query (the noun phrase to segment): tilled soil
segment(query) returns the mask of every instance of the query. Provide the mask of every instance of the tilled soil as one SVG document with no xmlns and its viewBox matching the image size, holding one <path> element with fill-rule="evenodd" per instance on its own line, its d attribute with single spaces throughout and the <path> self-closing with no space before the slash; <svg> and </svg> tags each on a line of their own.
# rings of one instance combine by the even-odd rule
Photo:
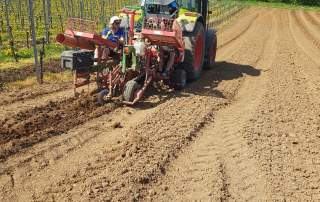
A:
<svg viewBox="0 0 320 202">
<path fill-rule="evenodd" d="M 74 97 L 55 102 L 50 102 L 46 105 L 30 109 L 19 113 L 9 118 L 7 118 L 0 122 L 1 127 L 0 138 L 0 145 L 2 145 L 0 152 L 0 160 L 3 161 L 9 156 L 19 151 L 24 148 L 31 146 L 36 143 L 43 141 L 48 138 L 66 133 L 70 129 L 89 120 L 106 114 L 116 107 L 116 104 L 112 103 L 104 106 L 98 106 L 96 100 L 92 97 L 85 96 L 78 99 Z"/>
<path fill-rule="evenodd" d="M 36 85 L 37 86 L 28 87 L 21 89 L 6 89 L 1 92 L 0 93 L 1 98 L 0 103 L 0 107 L 3 106 L 8 106 L 18 102 L 21 102 L 18 104 L 29 102 L 27 101 L 33 102 L 36 98 L 43 97 L 47 96 L 51 94 L 55 94 L 62 91 L 70 90 L 72 87 L 72 82 L 70 81 L 64 81 L 66 82 L 50 83 L 45 83 L 40 86 L 40 87 Z"/>
<path fill-rule="evenodd" d="M 0 140 L 2 159 L 0 166 L 0 200 L 7 201 L 186 201 L 320 201 L 320 107 L 320 101 L 318 97 L 320 89 L 320 19 L 318 13 L 306 11 L 293 11 L 281 9 L 249 8 L 218 33 L 219 43 L 218 62 L 212 69 L 205 71 L 200 81 L 191 84 L 182 92 L 152 92 L 144 101 L 132 109 L 115 103 L 102 106 L 96 105 L 94 98 L 83 96 L 77 99 L 71 97 L 59 101 L 53 101 L 36 108 L 31 108 L 3 116 Z"/>
</svg>

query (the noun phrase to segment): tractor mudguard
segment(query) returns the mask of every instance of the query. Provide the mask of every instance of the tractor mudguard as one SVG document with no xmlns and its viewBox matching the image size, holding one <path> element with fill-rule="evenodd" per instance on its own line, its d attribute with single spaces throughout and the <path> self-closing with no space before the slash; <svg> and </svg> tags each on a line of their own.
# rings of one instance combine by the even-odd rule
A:
<svg viewBox="0 0 320 202">
<path fill-rule="evenodd" d="M 182 8 L 179 12 L 179 16 L 177 19 L 177 21 L 182 29 L 183 32 L 193 32 L 195 28 L 196 23 L 199 21 L 203 23 L 203 19 L 201 15 L 200 14 L 195 12 L 191 12 L 187 10 Z"/>
</svg>

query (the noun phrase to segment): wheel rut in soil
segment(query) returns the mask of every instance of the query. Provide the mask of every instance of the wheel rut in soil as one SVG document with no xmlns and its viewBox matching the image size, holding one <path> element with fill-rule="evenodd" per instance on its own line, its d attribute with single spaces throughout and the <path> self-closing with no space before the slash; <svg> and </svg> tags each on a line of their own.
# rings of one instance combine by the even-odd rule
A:
<svg viewBox="0 0 320 202">
<path fill-rule="evenodd" d="M 289 29 L 290 33 L 299 49 L 303 51 L 305 53 L 300 56 L 302 61 L 308 60 L 310 64 L 303 67 L 304 71 L 301 71 L 301 75 L 302 73 L 307 79 L 308 77 L 307 83 L 309 83 L 311 88 L 316 88 L 320 89 L 320 78 L 315 75 L 320 75 L 320 52 L 311 39 L 307 36 L 305 34 L 299 27 L 297 23 L 293 17 L 291 12 L 289 13 L 288 11 L 289 25 Z M 301 69 L 301 67 L 298 68 Z"/>
<path fill-rule="evenodd" d="M 315 27 L 316 29 L 320 30 L 320 20 L 317 19 L 312 13 L 308 12 L 303 12 L 303 15 L 305 15 L 305 18 L 311 22 Z"/>
<path fill-rule="evenodd" d="M 218 45 L 218 49 L 228 45 L 229 44 L 238 39 L 247 32 L 252 25 L 255 21 L 259 15 L 259 13 L 254 13 L 252 17 L 250 16 L 249 20 L 248 21 L 248 25 L 244 27 L 242 26 L 240 27 L 240 33 L 239 31 L 239 30 L 237 30 L 239 33 L 238 33 L 230 39 L 229 39 L 226 41 Z"/>
<path fill-rule="evenodd" d="M 243 44 L 250 40 L 250 37 L 247 37 L 258 31 L 256 28 L 258 21 L 270 12 L 272 12 L 273 11 L 268 11 L 265 9 L 260 9 L 260 12 L 256 13 L 255 11 L 251 14 L 257 17 L 252 19 L 248 19 L 250 20 L 249 22 L 253 21 L 251 25 L 247 31 L 236 40 L 233 41 L 225 46 L 222 46 L 217 53 L 217 59 L 220 60 L 229 60 L 231 56 L 238 53 Z M 221 34 L 223 37 L 228 38 L 229 36 L 233 36 L 233 33 L 229 33 L 227 29 L 225 33 Z M 238 24 L 239 27 L 242 23 L 248 23 L 245 21 Z M 236 27 L 232 29 L 241 29 L 236 26 Z"/>
<path fill-rule="evenodd" d="M 305 21 L 298 16 L 297 11 L 291 11 L 292 13 L 292 15 L 295 21 L 296 21 L 298 25 L 307 37 L 315 44 L 318 49 L 320 49 L 320 41 L 318 40 L 319 36 L 320 35 L 313 35 L 316 34 L 312 32 Z"/>
<path fill-rule="evenodd" d="M 217 53 L 217 60 L 220 60 L 220 58 L 225 58 L 226 53 L 227 54 L 230 56 L 237 52 L 241 46 L 247 39 L 245 36 L 248 35 L 255 30 L 254 27 L 256 20 L 257 19 L 247 19 L 248 23 L 252 25 L 247 27 L 249 29 L 239 36 L 237 40 L 232 40 L 228 43 L 224 43 L 226 44 L 221 46 L 219 45 Z M 218 31 L 218 39 L 220 35 L 221 36 L 220 38 L 226 37 L 227 38 L 226 41 L 228 41 L 230 40 L 228 39 L 233 37 L 233 33 L 228 33 L 220 34 Z M 260 15 L 260 14 L 256 14 L 257 16 L 258 19 Z M 230 54 L 230 51 L 233 50 L 233 54 Z M 219 40 L 218 43 L 220 43 L 221 42 Z M 230 30 L 226 30 L 226 32 L 228 31 Z M 222 41 L 221 43 L 224 44 Z M 250 23 L 251 21 L 252 23 L 252 24 Z"/>
<path fill-rule="evenodd" d="M 303 30 L 299 29 L 299 26 L 297 21 L 296 18 L 293 17 L 293 13 L 291 12 L 288 13 L 289 17 L 289 25 L 291 34 L 295 40 L 295 42 L 300 48 L 302 50 L 307 54 L 309 59 L 313 60 L 317 65 L 318 66 L 320 66 L 320 52 L 317 50 L 319 50 L 315 44 L 313 43 L 313 39 L 310 38 Z"/>
<path fill-rule="evenodd" d="M 320 40 L 320 36 L 316 33 L 319 33 L 320 31 L 320 24 L 317 23 L 313 21 L 313 19 L 311 15 L 309 14 L 311 13 L 301 11 L 297 14 L 299 14 L 300 19 L 302 19 L 303 24 L 304 24 L 311 34 L 313 34 L 314 39 L 318 41 Z"/>
</svg>

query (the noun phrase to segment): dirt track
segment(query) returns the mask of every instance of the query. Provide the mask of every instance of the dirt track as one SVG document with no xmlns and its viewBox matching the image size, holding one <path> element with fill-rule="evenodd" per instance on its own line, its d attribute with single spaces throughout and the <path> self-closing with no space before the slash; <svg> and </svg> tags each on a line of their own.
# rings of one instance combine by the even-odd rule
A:
<svg viewBox="0 0 320 202">
<path fill-rule="evenodd" d="M 218 61 L 217 65 L 204 73 L 201 80 L 191 84 L 183 92 L 150 92 L 146 100 L 134 108 L 128 108 L 119 104 L 95 105 L 92 98 L 67 98 L 50 102 L 52 95 L 48 95 L 41 106 L 34 108 L 32 104 L 39 105 L 38 101 L 27 100 L 22 111 L 15 103 L 1 106 L 0 111 L 1 115 L 0 128 L 0 201 L 138 201 L 284 201 L 320 201 L 320 193 L 320 20 L 319 13 L 274 9 L 250 8 L 217 33 L 219 40 Z M 67 91 L 60 94 L 66 95 Z M 16 108 L 16 113 L 11 111 Z"/>
</svg>

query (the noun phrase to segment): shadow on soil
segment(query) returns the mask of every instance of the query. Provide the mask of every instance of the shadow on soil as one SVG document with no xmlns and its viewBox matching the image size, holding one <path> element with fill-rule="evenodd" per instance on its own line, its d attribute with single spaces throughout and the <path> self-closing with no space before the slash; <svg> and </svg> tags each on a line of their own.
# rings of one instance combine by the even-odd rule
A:
<svg viewBox="0 0 320 202">
<path fill-rule="evenodd" d="M 222 98 L 226 99 L 225 95 L 217 89 L 218 85 L 223 81 L 232 80 L 238 79 L 246 75 L 251 76 L 259 76 L 262 71 L 251 66 L 231 63 L 230 62 L 220 61 L 213 66 L 204 70 L 201 77 L 198 81 L 187 84 L 189 85 L 182 91 L 170 91 L 152 87 L 146 92 L 146 96 L 148 99 L 143 100 L 138 104 L 137 104 L 136 108 L 145 109 L 151 108 L 163 103 L 172 98 L 177 97 L 185 97 L 194 95 L 207 96 L 213 96 L 218 98 Z M 159 100 L 158 102 L 147 101 L 152 98 Z"/>
</svg>

